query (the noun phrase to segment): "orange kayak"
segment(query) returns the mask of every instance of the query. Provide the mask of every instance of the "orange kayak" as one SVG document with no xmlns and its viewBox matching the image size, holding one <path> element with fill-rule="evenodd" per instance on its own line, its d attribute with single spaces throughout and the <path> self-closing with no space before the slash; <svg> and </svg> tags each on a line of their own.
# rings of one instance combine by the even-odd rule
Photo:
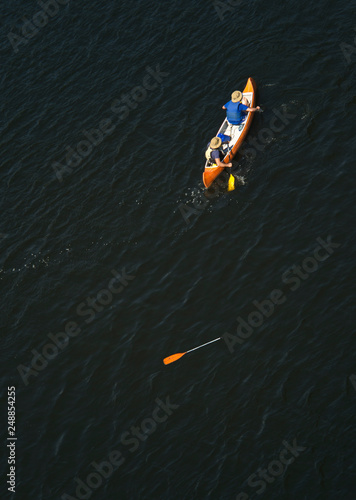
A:
<svg viewBox="0 0 356 500">
<path fill-rule="evenodd" d="M 254 112 L 248 112 L 245 121 L 239 126 L 230 126 L 225 117 L 225 119 L 216 135 L 220 133 L 231 136 L 231 141 L 227 144 L 223 145 L 223 151 L 225 155 L 223 162 L 228 164 L 234 157 L 244 141 L 252 122 Z M 211 162 L 207 161 L 206 162 L 203 174 L 203 183 L 207 189 L 224 169 L 224 167 L 210 166 Z M 243 91 L 243 96 L 247 98 L 250 104 L 250 107 L 255 107 L 256 97 L 256 83 L 250 76 Z"/>
</svg>

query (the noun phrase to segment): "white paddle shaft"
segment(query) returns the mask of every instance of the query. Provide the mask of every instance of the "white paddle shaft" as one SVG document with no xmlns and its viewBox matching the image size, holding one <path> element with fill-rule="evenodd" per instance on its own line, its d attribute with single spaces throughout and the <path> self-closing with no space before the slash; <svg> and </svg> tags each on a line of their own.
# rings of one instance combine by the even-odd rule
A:
<svg viewBox="0 0 356 500">
<path fill-rule="evenodd" d="M 221 340 L 222 337 L 218 337 L 220 338 L 217 338 L 213 340 L 201 345 L 190 350 L 186 351 L 186 353 L 188 353 L 203 347 L 207 345 L 217 341 L 220 340 Z"/>
</svg>

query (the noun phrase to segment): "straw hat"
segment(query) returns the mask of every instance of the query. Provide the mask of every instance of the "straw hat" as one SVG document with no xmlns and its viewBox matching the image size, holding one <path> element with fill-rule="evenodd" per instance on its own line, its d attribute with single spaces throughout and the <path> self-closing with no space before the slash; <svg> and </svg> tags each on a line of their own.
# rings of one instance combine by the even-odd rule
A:
<svg viewBox="0 0 356 500">
<path fill-rule="evenodd" d="M 222 142 L 220 138 L 219 137 L 215 137 L 211 140 L 210 144 L 210 148 L 213 149 L 217 149 L 221 146 Z"/>
<path fill-rule="evenodd" d="M 234 91 L 231 95 L 231 100 L 233 103 L 240 102 L 242 98 L 242 92 L 238 91 Z"/>
</svg>

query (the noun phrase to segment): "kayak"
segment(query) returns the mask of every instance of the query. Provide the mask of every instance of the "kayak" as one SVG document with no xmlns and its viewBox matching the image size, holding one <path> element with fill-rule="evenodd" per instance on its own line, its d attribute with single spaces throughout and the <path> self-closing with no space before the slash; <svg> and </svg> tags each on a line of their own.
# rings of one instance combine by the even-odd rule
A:
<svg viewBox="0 0 356 500">
<path fill-rule="evenodd" d="M 225 163 L 229 163 L 234 157 L 244 141 L 252 122 L 254 112 L 248 112 L 247 115 L 242 124 L 236 126 L 232 126 L 228 123 L 226 117 L 216 135 L 221 134 L 227 135 L 231 137 L 230 142 L 222 145 L 222 150 L 225 155 L 223 161 Z M 206 160 L 203 176 L 203 183 L 207 189 L 224 169 L 225 167 L 211 166 L 211 161 Z M 243 97 L 247 98 L 250 104 L 249 107 L 255 107 L 256 95 L 256 83 L 250 76 L 243 91 Z"/>
</svg>

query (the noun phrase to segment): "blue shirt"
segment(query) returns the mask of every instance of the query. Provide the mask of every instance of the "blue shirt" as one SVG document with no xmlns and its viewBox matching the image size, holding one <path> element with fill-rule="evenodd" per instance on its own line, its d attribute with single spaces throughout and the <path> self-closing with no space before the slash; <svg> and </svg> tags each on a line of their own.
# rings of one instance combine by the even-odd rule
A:
<svg viewBox="0 0 356 500">
<path fill-rule="evenodd" d="M 227 110 L 227 119 L 230 124 L 234 125 L 238 125 L 242 122 L 246 115 L 244 112 L 249 108 L 245 105 L 240 102 L 234 103 L 230 100 L 225 106 Z"/>
<path fill-rule="evenodd" d="M 212 150 L 210 154 L 210 158 L 216 162 L 216 159 L 219 158 L 222 162 L 223 156 L 223 154 L 221 150 L 217 149 L 213 150 Z M 207 148 L 210 147 L 210 141 L 207 146 Z"/>
<path fill-rule="evenodd" d="M 212 149 L 210 157 L 211 155 L 211 157 L 214 161 L 216 164 L 216 160 L 219 158 L 221 161 L 221 156 L 222 156 L 221 152 L 218 150 L 213 150 Z"/>
</svg>

